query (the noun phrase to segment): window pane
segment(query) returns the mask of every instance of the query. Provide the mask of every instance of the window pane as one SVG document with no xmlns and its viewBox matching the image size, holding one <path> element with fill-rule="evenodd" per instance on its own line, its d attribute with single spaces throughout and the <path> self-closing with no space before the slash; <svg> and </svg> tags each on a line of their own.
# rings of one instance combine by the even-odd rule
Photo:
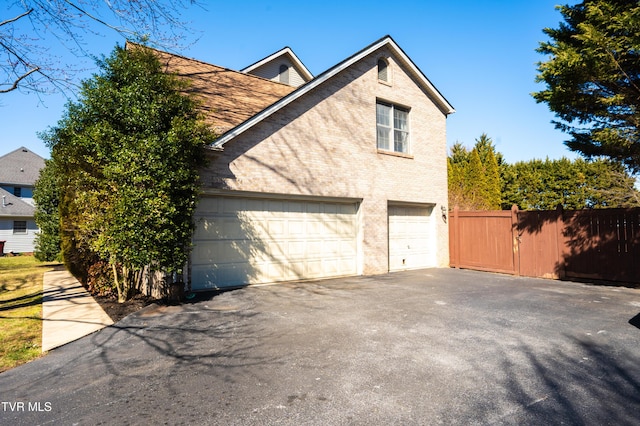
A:
<svg viewBox="0 0 640 426">
<path fill-rule="evenodd" d="M 398 130 L 394 130 L 394 151 L 404 153 L 408 153 L 408 132 Z"/>
<path fill-rule="evenodd" d="M 378 125 L 377 130 L 377 145 L 378 149 L 388 150 L 390 149 L 389 144 L 390 146 L 390 129 Z"/>
<path fill-rule="evenodd" d="M 399 130 L 408 131 L 408 113 L 405 111 L 395 108 L 394 111 L 394 128 Z"/>
<path fill-rule="evenodd" d="M 377 103 L 376 106 L 376 119 L 378 125 L 390 126 L 390 121 L 391 107 L 386 105 L 381 104 Z"/>
<path fill-rule="evenodd" d="M 14 221 L 13 224 L 13 233 L 16 234 L 25 234 L 27 231 L 27 222 L 25 221 Z"/>
</svg>

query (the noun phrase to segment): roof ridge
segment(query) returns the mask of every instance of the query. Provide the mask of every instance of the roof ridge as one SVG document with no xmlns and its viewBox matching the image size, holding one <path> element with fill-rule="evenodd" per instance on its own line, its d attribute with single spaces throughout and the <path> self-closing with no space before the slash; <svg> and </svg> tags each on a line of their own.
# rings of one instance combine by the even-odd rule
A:
<svg viewBox="0 0 640 426">
<path fill-rule="evenodd" d="M 15 153 L 21 151 L 27 152 L 37 156 L 43 159 L 44 161 L 44 158 L 39 155 L 31 150 L 27 148 L 24 146 L 20 146 L 20 147 L 14 150 L 2 155 L 0 155 L 0 159 Z"/>
</svg>

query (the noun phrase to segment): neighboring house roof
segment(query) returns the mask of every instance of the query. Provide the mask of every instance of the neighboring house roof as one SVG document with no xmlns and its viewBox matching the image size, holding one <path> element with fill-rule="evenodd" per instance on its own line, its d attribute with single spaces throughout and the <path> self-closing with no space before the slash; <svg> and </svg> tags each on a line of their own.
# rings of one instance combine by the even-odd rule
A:
<svg viewBox="0 0 640 426">
<path fill-rule="evenodd" d="M 223 148 L 224 144 L 268 117 L 274 113 L 322 84 L 340 72 L 372 53 L 384 47 L 388 48 L 397 58 L 413 77 L 443 113 L 448 115 L 455 112 L 454 108 L 432 84 L 424 74 L 390 36 L 386 36 L 319 75 L 310 81 L 289 94 L 225 133 L 213 143 L 210 147 L 219 149 Z"/>
<path fill-rule="evenodd" d="M 0 202 L 0 217 L 34 217 L 35 207 L 25 202 L 4 189 L 0 188 L 0 198 L 2 199 Z"/>
<path fill-rule="evenodd" d="M 245 121 L 294 90 L 291 86 L 252 75 L 236 71 L 177 55 L 153 49 L 157 55 L 166 72 L 175 74 L 179 77 L 187 79 L 191 83 L 186 92 L 194 95 L 202 101 L 201 108 L 205 115 L 205 119 L 219 135 L 223 133 Z M 134 43 L 127 42 L 127 48 L 140 46 Z"/>
<path fill-rule="evenodd" d="M 304 65 L 289 47 L 286 47 L 268 56 L 241 70 L 241 72 L 251 74 L 253 71 L 270 62 L 275 61 L 282 57 L 286 57 L 294 66 L 298 72 L 303 78 L 306 83 L 314 78 L 312 74 Z"/>
<path fill-rule="evenodd" d="M 40 169 L 44 167 L 45 161 L 43 158 L 24 147 L 21 147 L 13 151 L 0 157 L 0 184 L 11 184 L 29 186 L 33 186 L 38 178 Z"/>
</svg>

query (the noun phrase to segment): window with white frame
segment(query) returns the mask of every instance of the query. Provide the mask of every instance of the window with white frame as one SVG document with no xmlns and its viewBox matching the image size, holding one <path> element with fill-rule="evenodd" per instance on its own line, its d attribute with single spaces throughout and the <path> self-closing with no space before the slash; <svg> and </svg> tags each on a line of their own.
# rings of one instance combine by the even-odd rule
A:
<svg viewBox="0 0 640 426">
<path fill-rule="evenodd" d="M 27 232 L 27 222 L 25 221 L 14 221 L 13 224 L 13 234 L 26 234 Z"/>
<path fill-rule="evenodd" d="M 377 141 L 377 149 L 401 153 L 405 154 L 409 154 L 409 110 L 405 108 L 395 105 L 378 101 L 376 105 Z"/>
</svg>

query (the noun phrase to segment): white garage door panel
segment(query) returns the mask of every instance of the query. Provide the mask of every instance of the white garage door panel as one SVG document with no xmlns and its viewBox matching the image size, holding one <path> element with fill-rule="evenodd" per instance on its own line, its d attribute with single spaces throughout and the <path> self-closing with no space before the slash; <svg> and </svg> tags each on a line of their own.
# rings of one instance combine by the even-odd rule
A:
<svg viewBox="0 0 640 426">
<path fill-rule="evenodd" d="M 355 275 L 357 271 L 356 215 L 357 205 L 306 201 L 297 201 L 216 197 L 202 199 L 196 213 L 196 227 L 192 257 L 192 286 L 194 290 L 301 279 L 319 278 L 343 275 Z"/>
<path fill-rule="evenodd" d="M 432 209 L 428 207 L 411 207 L 389 206 L 388 210 L 389 218 L 389 269 L 393 271 L 431 267 L 435 266 L 435 249 L 436 245 Z"/>
</svg>

